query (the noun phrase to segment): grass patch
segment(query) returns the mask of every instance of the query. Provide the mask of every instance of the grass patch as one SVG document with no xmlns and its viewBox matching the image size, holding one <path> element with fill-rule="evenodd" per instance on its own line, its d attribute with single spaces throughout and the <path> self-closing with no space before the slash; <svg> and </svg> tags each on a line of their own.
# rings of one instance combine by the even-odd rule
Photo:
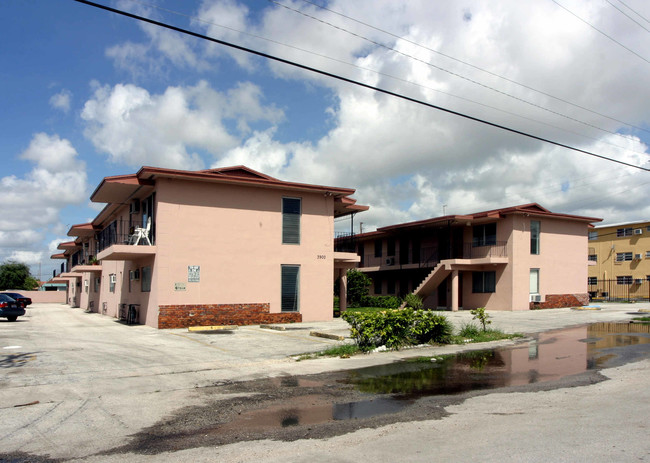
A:
<svg viewBox="0 0 650 463">
<path fill-rule="evenodd" d="M 458 334 L 451 336 L 450 343 L 455 344 L 461 344 L 483 342 L 520 338 L 524 336 L 518 333 L 512 334 L 505 333 L 497 329 L 486 329 L 485 331 L 475 324 L 470 322 L 462 325 L 461 326 Z"/>
<path fill-rule="evenodd" d="M 632 320 L 640 322 L 646 324 L 650 324 L 650 316 L 646 316 L 642 317 L 636 317 L 632 319 Z"/>
<path fill-rule="evenodd" d="M 379 307 L 347 307 L 346 312 L 362 313 L 366 313 L 379 312 L 387 309 Z"/>
<path fill-rule="evenodd" d="M 334 357 L 347 358 L 353 355 L 365 352 L 364 350 L 355 344 L 343 344 L 345 345 L 334 346 L 322 351 L 318 352 L 302 354 L 296 359 L 297 361 L 313 359 L 323 357 Z"/>
</svg>

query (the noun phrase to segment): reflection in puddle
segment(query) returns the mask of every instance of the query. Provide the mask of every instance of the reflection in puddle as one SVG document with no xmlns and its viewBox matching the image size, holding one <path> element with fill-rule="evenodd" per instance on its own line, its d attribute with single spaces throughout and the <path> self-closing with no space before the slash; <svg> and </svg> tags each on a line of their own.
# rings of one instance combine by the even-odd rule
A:
<svg viewBox="0 0 650 463">
<path fill-rule="evenodd" d="M 349 371 L 342 382 L 353 385 L 360 392 L 369 394 L 368 400 L 337 404 L 327 395 L 298 395 L 276 407 L 244 412 L 234 421 L 221 428 L 243 429 L 260 431 L 273 428 L 315 424 L 341 420 L 359 419 L 398 412 L 422 397 L 455 394 L 471 391 L 552 381 L 588 370 L 615 366 L 648 357 L 650 353 L 650 325 L 601 323 L 537 334 L 532 341 L 508 348 L 474 351 L 431 359 L 423 358 Z M 297 388 L 323 385 L 307 378 L 277 378 L 278 385 Z"/>
</svg>

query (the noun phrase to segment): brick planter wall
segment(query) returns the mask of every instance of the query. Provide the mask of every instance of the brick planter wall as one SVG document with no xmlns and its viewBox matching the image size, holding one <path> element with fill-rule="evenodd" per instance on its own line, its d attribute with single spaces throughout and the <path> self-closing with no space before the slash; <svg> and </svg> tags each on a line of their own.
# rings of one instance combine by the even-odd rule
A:
<svg viewBox="0 0 650 463">
<path fill-rule="evenodd" d="M 545 295 L 545 302 L 538 303 L 530 302 L 530 309 L 542 309 L 561 308 L 581 306 L 589 304 L 589 297 L 587 293 L 582 294 L 571 294 L 549 295 Z"/>
<path fill-rule="evenodd" d="M 225 325 L 252 325 L 274 323 L 285 323 L 302 322 L 302 315 L 296 312 L 284 313 L 269 313 L 270 309 L 269 303 L 252 303 L 250 304 L 198 304 L 164 305 L 159 306 L 158 325 L 159 329 L 182 328 L 196 326 Z"/>
</svg>

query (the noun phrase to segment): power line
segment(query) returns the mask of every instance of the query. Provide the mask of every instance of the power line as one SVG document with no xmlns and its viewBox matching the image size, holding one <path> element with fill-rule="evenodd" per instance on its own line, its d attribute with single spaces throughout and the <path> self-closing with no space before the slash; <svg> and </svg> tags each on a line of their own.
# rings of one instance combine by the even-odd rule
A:
<svg viewBox="0 0 650 463">
<path fill-rule="evenodd" d="M 349 66 L 402 82 L 448 96 L 522 119 L 526 120 L 585 138 L 593 140 L 631 152 L 639 154 L 647 154 L 644 152 L 635 150 L 613 143 L 590 136 L 545 122 L 490 105 L 415 82 L 396 76 L 325 55 L 309 50 L 272 39 L 226 26 L 194 16 L 165 8 L 139 0 L 128 0 L 134 3 L 140 4 L 195 21 L 219 27 L 243 35 L 275 44 Z M 598 129 L 628 139 L 635 141 L 635 138 L 602 129 Z"/>
<path fill-rule="evenodd" d="M 550 0 L 554 3 L 590 27 L 607 38 L 641 59 L 646 62 L 650 64 L 650 61 L 624 45 L 609 35 L 602 31 L 573 12 L 561 4 L 556 0 Z"/>
<path fill-rule="evenodd" d="M 590 156 L 641 170 L 650 172 L 650 168 L 636 165 L 568 145 L 495 123 L 413 98 L 335 74 L 262 52 L 201 34 L 175 26 L 103 5 L 87 0 L 74 0 L 74 1 L 137 20 L 185 34 L 259 56 L 265 58 L 348 83 L 401 99 L 473 121 L 519 135 L 581 153 Z"/>
<path fill-rule="evenodd" d="M 621 0 L 619 0 L 619 2 L 635 14 L 645 21 L 649 23 L 650 23 L 650 21 L 638 12 Z"/>
<path fill-rule="evenodd" d="M 310 15 L 304 12 L 283 4 L 275 0 L 268 0 L 268 1 L 286 9 L 327 25 L 341 31 L 408 58 L 422 63 L 446 73 L 497 93 L 507 97 L 558 116 L 565 118 L 592 128 L 618 136 L 625 138 L 630 138 L 629 136 L 605 129 L 592 124 L 550 109 L 536 103 L 531 102 L 523 98 L 515 96 L 504 91 L 500 90 L 478 81 L 449 70 L 425 60 L 418 58 L 396 49 L 346 29 Z"/>
<path fill-rule="evenodd" d="M 321 5 L 309 0 L 302 0 L 302 1 L 339 16 L 377 31 L 388 35 L 399 40 L 403 41 L 444 57 L 506 81 L 524 88 L 569 105 L 599 116 L 625 125 L 632 128 L 650 133 L 650 130 L 632 124 L 588 108 L 553 95 L 485 69 L 418 43 L 405 38 L 391 32 L 377 27 Z M 273 0 L 267 0 L 273 3 L 278 3 Z"/>
<path fill-rule="evenodd" d="M 648 32 L 650 32 L 650 30 L 633 18 L 625 12 L 620 8 L 608 0 L 604 0 L 622 14 L 642 28 Z"/>
</svg>

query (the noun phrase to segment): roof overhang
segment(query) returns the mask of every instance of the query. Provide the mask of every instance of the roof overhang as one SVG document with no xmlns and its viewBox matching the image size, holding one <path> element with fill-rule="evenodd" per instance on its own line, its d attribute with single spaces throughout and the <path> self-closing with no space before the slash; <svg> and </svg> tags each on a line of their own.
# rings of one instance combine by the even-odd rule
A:
<svg viewBox="0 0 650 463">
<path fill-rule="evenodd" d="M 72 225 L 70 229 L 67 234 L 69 236 L 80 237 L 92 237 L 96 231 L 91 221 L 88 223 Z"/>
</svg>

